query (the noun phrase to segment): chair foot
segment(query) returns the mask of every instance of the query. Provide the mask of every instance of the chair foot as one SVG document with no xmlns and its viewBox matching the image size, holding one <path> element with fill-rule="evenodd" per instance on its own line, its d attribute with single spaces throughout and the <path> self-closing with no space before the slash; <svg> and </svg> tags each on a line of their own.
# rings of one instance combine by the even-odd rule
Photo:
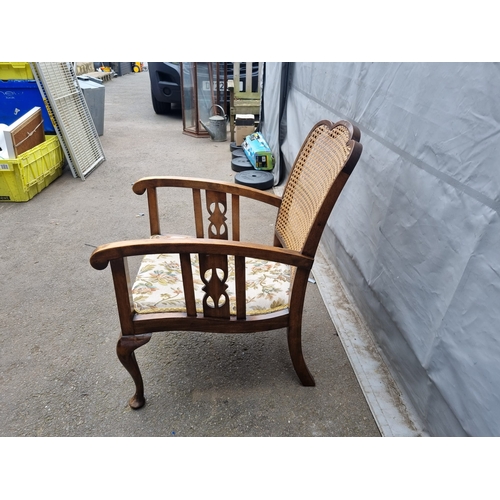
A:
<svg viewBox="0 0 500 500">
<path fill-rule="evenodd" d="M 145 399 L 143 394 L 138 396 L 137 391 L 136 393 L 129 401 L 129 405 L 133 410 L 139 409 L 143 407 L 145 403 Z"/>
<path fill-rule="evenodd" d="M 288 327 L 288 344 L 291 360 L 297 375 L 302 385 L 312 387 L 316 385 L 314 379 L 307 366 L 303 356 L 301 342 L 301 328 L 296 328 Z"/>
<path fill-rule="evenodd" d="M 144 335 L 128 336 L 122 336 L 117 343 L 117 353 L 119 360 L 132 377 L 136 387 L 136 391 L 134 395 L 129 401 L 129 406 L 133 409 L 138 409 L 145 405 L 143 380 L 134 352 L 136 349 L 145 344 L 151 339 L 152 334 L 142 334 Z"/>
</svg>

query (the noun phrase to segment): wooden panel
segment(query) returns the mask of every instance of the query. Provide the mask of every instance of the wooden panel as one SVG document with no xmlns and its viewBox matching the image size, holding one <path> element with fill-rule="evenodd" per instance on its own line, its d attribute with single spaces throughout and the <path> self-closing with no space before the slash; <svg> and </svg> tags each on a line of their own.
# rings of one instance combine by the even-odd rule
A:
<svg viewBox="0 0 500 500">
<path fill-rule="evenodd" d="M 4 130 L 4 134 L 6 141 L 9 157 L 13 159 L 18 157 L 21 154 L 37 146 L 45 141 L 45 136 L 43 122 L 42 111 L 40 107 L 34 107 L 29 111 Z"/>
</svg>

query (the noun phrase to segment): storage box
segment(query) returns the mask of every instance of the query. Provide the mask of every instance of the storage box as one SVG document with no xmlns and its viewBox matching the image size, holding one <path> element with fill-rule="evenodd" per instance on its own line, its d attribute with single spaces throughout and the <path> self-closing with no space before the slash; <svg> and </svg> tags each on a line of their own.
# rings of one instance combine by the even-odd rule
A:
<svg viewBox="0 0 500 500">
<path fill-rule="evenodd" d="M 55 133 L 55 129 L 35 80 L 10 80 L 6 81 L 0 80 L 0 123 L 10 125 L 21 116 L 37 106 L 42 109 L 42 115 L 44 122 L 44 131 L 47 133 Z"/>
<path fill-rule="evenodd" d="M 86 102 L 97 132 L 99 136 L 102 136 L 104 131 L 104 120 L 105 98 L 105 87 L 102 81 L 97 82 L 83 79 L 82 77 L 78 77 L 78 81 Z"/>
<path fill-rule="evenodd" d="M 251 114 L 236 114 L 235 117 L 235 125 L 238 126 L 254 126 L 255 122 L 255 115 Z"/>
<path fill-rule="evenodd" d="M 243 142 L 246 136 L 252 134 L 255 130 L 255 116 L 252 114 L 235 114 L 235 142 L 237 146 L 240 146 Z"/>
<path fill-rule="evenodd" d="M 37 146 L 45 141 L 45 135 L 43 127 L 43 121 L 41 107 L 35 107 L 27 113 L 23 115 L 10 126 L 0 124 L 0 155 L 0 159 L 15 159 L 21 154 Z M 5 147 L 5 151 L 2 146 L 2 142 Z"/>
<path fill-rule="evenodd" d="M 237 146 L 243 145 L 242 144 L 246 137 L 254 132 L 255 128 L 253 125 L 251 126 L 236 126 L 235 129 L 235 142 Z"/>
<path fill-rule="evenodd" d="M 29 62 L 0 62 L 0 80 L 34 80 L 34 78 Z"/>
<path fill-rule="evenodd" d="M 64 155 L 57 135 L 48 136 L 45 142 L 20 155 L 16 159 L 10 160 L 0 160 L 0 202 L 23 202 L 31 199 L 62 174 L 62 169 L 64 162 Z"/>
<path fill-rule="evenodd" d="M 269 146 L 259 131 L 246 136 L 242 144 L 242 148 L 247 158 L 255 169 L 268 171 L 273 169 L 275 161 L 274 157 Z"/>
</svg>

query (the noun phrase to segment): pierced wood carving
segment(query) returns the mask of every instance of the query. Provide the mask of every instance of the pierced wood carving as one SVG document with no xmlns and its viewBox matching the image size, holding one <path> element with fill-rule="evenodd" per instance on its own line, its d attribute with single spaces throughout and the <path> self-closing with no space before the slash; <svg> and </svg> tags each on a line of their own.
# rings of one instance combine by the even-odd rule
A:
<svg viewBox="0 0 500 500">
<path fill-rule="evenodd" d="M 209 191 L 206 192 L 207 211 L 210 215 L 208 219 L 210 223 L 208 229 L 208 237 L 211 238 L 228 240 L 228 228 L 226 223 L 227 219 L 226 215 L 227 211 L 227 201 L 225 193 L 221 193 Z"/>
<path fill-rule="evenodd" d="M 204 284 L 202 288 L 205 293 L 203 300 L 203 307 L 204 315 L 208 317 L 225 318 L 229 319 L 230 315 L 230 308 L 229 297 L 227 293 L 228 286 L 226 282 L 228 278 L 228 270 L 227 257 L 223 255 L 200 255 L 200 277 Z"/>
</svg>

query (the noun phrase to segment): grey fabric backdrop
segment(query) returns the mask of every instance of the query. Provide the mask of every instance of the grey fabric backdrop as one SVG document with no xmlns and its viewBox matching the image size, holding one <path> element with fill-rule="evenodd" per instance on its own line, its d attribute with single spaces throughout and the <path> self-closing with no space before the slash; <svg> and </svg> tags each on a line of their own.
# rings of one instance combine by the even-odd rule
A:
<svg viewBox="0 0 500 500">
<path fill-rule="evenodd" d="M 348 119 L 362 131 L 363 154 L 333 213 L 323 239 L 329 250 L 329 259 L 339 269 L 401 386 L 412 400 L 430 434 L 442 436 L 500 436 L 500 236 L 500 169 L 498 165 L 500 120 L 500 101 L 497 90 L 500 82 L 500 65 L 495 63 L 290 63 L 286 107 L 282 123 L 278 125 L 280 112 L 276 96 L 283 63 L 266 63 L 266 79 L 264 89 L 265 120 L 261 131 L 271 147 L 279 147 L 279 128 L 287 130 L 281 145 L 283 157 L 280 168 L 288 171 L 304 139 L 312 126 L 321 119 Z"/>
</svg>

